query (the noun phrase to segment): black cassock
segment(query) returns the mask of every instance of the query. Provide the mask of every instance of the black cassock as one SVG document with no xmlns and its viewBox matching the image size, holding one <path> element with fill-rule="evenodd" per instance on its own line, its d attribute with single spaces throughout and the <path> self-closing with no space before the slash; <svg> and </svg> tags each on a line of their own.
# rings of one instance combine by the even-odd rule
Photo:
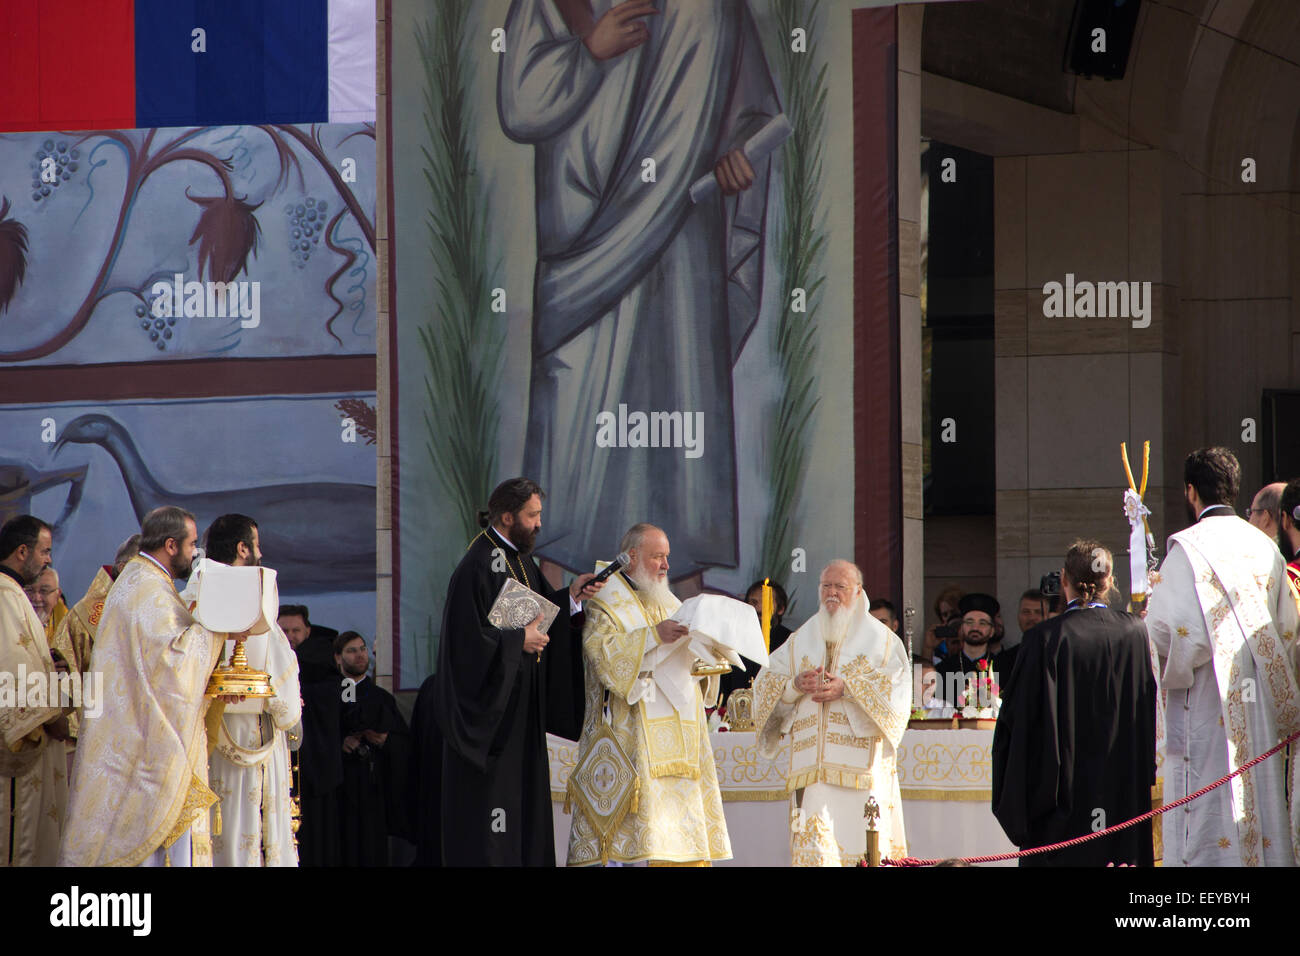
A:
<svg viewBox="0 0 1300 956">
<path fill-rule="evenodd" d="M 342 854 L 340 843 L 339 792 L 343 777 L 339 719 L 341 712 L 340 679 L 336 671 L 334 681 L 303 683 L 303 740 L 299 753 L 302 821 L 297 835 L 300 865 L 322 867 L 341 866 Z"/>
<path fill-rule="evenodd" d="M 410 837 L 407 774 L 410 752 L 409 732 L 392 696 L 367 677 L 355 686 L 354 700 L 345 700 L 341 677 L 332 682 L 320 682 L 304 687 L 304 741 L 300 760 L 303 791 L 303 819 L 299 834 L 300 863 L 304 866 L 385 866 L 389 863 L 388 836 Z M 364 741 L 358 750 L 346 755 L 341 748 L 345 737 L 370 730 L 388 734 L 382 747 Z"/>
<path fill-rule="evenodd" d="M 475 538 L 450 579 L 431 698 L 434 720 L 421 713 L 414 717 L 422 732 L 419 774 L 425 781 L 437 773 L 429 765 L 441 750 L 441 859 L 447 866 L 555 866 L 555 854 L 546 731 L 576 741 L 581 728 L 584 707 L 580 618 L 570 616 L 569 593 L 548 586 L 532 558 L 521 555 L 489 529 Z M 509 575 L 504 562 L 527 579 L 528 586 L 561 608 L 547 633 L 551 641 L 540 655 L 523 652 L 524 629 L 501 630 L 487 624 L 487 615 Z M 430 861 L 428 825 L 420 825 L 424 835 L 417 859 Z M 423 802 L 418 811 L 423 815 L 437 809 Z M 437 734 L 426 732 L 435 723 Z"/>
<path fill-rule="evenodd" d="M 1156 689 L 1144 625 L 1138 617 L 1099 606 L 1070 611 L 1032 627 L 1024 636 L 1014 670 L 1002 687 L 1002 704 L 992 745 L 992 809 L 1010 840 L 1022 849 L 1060 842 L 1126 821 L 1150 810 L 1155 773 L 1155 721 Z M 1021 866 L 1104 866 L 1108 864 L 1153 865 L 1152 829 L 1149 821 L 1077 846 L 1021 859 Z"/>
<path fill-rule="evenodd" d="M 368 677 L 355 686 L 355 700 L 343 700 L 340 716 L 340 750 L 343 737 L 369 730 L 388 734 L 382 746 L 371 744 L 362 737 L 361 744 L 353 753 L 343 753 L 343 778 L 340 793 L 340 811 L 342 863 L 346 866 L 387 866 L 389 861 L 388 836 L 410 837 L 410 829 L 406 802 L 408 795 L 406 777 L 410 757 L 409 730 L 397 707 L 394 697 Z"/>
</svg>

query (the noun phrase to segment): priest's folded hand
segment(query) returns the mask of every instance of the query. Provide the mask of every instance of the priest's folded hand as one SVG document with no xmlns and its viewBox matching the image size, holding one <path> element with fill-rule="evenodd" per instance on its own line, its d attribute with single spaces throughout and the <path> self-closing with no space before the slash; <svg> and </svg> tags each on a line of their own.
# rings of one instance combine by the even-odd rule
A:
<svg viewBox="0 0 1300 956">
<path fill-rule="evenodd" d="M 528 624 L 525 629 L 525 635 L 523 645 L 523 651 L 530 653 L 537 653 L 544 649 L 549 642 L 549 637 L 537 628 L 542 619 L 540 613 L 537 618 Z"/>
<path fill-rule="evenodd" d="M 666 619 L 655 626 L 659 642 L 666 644 L 672 643 L 685 636 L 690 632 L 688 627 L 670 619 Z"/>
<path fill-rule="evenodd" d="M 845 688 L 844 680 L 836 676 L 825 675 L 825 681 L 812 695 L 812 700 L 816 702 L 828 702 L 836 700 L 843 696 Z"/>
<path fill-rule="evenodd" d="M 821 667 L 804 671 L 797 675 L 794 681 L 794 685 L 797 690 L 802 693 L 812 693 L 818 690 L 822 685 Z"/>
</svg>

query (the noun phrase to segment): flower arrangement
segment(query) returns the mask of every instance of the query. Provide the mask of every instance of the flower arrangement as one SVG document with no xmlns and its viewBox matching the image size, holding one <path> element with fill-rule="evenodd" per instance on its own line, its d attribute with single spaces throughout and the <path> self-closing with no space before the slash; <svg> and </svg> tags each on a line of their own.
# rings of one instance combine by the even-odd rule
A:
<svg viewBox="0 0 1300 956">
<path fill-rule="evenodd" d="M 977 671 L 967 679 L 965 693 L 958 695 L 957 706 L 964 718 L 996 718 L 1001 707 L 1000 687 L 994 680 L 994 675 L 988 659 L 982 659 L 977 662 Z"/>
</svg>

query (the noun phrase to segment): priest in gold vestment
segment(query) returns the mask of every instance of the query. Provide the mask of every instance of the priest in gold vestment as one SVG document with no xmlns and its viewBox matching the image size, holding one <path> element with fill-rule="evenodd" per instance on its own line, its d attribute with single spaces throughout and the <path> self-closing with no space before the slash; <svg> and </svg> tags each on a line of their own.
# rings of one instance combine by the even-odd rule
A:
<svg viewBox="0 0 1300 956">
<path fill-rule="evenodd" d="M 212 633 L 194 620 L 175 588 L 174 579 L 189 576 L 197 534 L 193 516 L 180 508 L 165 505 L 147 514 L 142 524 L 140 554 L 128 563 L 108 594 L 98 628 L 90 668 L 103 674 L 104 700 L 100 714 L 84 713 L 74 765 L 68 812 L 59 861 L 64 866 L 211 865 L 209 810 L 217 799 L 208 785 L 208 751 L 204 719 L 210 702 L 203 696 L 227 635 Z"/>
<path fill-rule="evenodd" d="M 101 566 L 86 593 L 69 611 L 58 626 L 51 643 L 51 650 L 60 655 L 73 673 L 84 674 L 90 671 L 92 651 L 100 619 L 108 592 L 127 562 L 139 552 L 139 533 L 128 538 L 119 548 L 112 565 Z M 78 736 L 82 708 L 78 706 L 76 712 L 69 715 L 69 754 Z"/>
<path fill-rule="evenodd" d="M 820 610 L 771 655 L 770 666 L 762 670 L 754 683 L 754 717 L 761 753 L 775 758 L 784 736 L 789 735 L 791 760 L 786 786 L 791 795 L 791 844 L 792 866 L 854 866 L 861 860 L 866 848 L 864 804 L 874 796 L 880 808 L 880 854 L 897 859 L 906 856 L 901 794 L 894 756 L 909 720 L 911 683 L 909 661 L 900 639 L 869 614 L 860 569 L 846 561 L 833 561 L 820 575 Z"/>
<path fill-rule="evenodd" d="M 686 692 L 656 683 L 655 662 L 673 643 L 687 635 L 687 628 L 668 619 L 681 604 L 667 586 L 669 543 L 665 533 L 654 525 L 638 524 L 627 532 L 620 547 L 633 559 L 629 566 L 609 579 L 603 590 L 587 601 L 583 641 L 586 701 L 584 724 L 578 747 L 577 763 L 580 767 L 607 722 L 618 745 L 634 767 L 639 784 L 636 799 L 620 823 L 602 838 L 598 824 L 580 806 L 574 808 L 567 863 L 571 866 L 610 862 L 658 865 L 702 865 L 732 857 L 705 714 L 705 695 L 716 701 L 719 678 L 691 682 Z"/>
<path fill-rule="evenodd" d="M 43 626 L 22 586 L 37 580 L 50 561 L 53 535 L 48 524 L 27 515 L 12 518 L 0 531 L 0 640 L 0 792 L 0 866 L 52 866 L 56 860 L 67 799 L 66 759 L 63 741 L 68 733 L 65 713 L 51 697 L 50 675 L 54 669 Z"/>
</svg>

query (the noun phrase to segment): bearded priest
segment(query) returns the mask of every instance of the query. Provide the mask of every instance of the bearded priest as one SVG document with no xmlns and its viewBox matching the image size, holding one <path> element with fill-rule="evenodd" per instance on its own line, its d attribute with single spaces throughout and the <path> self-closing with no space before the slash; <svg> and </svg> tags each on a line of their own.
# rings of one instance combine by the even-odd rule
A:
<svg viewBox="0 0 1300 956">
<path fill-rule="evenodd" d="M 864 804 L 873 796 L 882 810 L 878 825 L 881 853 L 896 859 L 906 855 L 901 795 L 894 756 L 910 715 L 910 669 L 902 642 L 869 612 L 860 570 L 849 561 L 835 560 L 820 575 L 820 610 L 772 654 L 769 666 L 761 671 L 754 685 L 754 717 L 761 753 L 775 758 L 785 735 L 791 736 L 787 789 L 791 794 L 791 857 L 794 866 L 856 866 L 866 851 Z"/>
<path fill-rule="evenodd" d="M 675 652 L 674 644 L 688 635 L 688 627 L 669 619 L 681 604 L 667 584 L 670 548 L 665 531 L 653 525 L 639 522 L 626 532 L 619 547 L 632 559 L 626 568 L 610 577 L 602 591 L 588 600 L 583 639 L 586 709 L 574 773 L 582 768 L 594 748 L 607 747 L 610 733 L 635 776 L 635 791 L 620 819 L 594 812 L 598 801 L 578 800 L 570 833 L 568 866 L 644 862 L 652 866 L 706 865 L 732 857 L 705 714 L 706 696 L 715 703 L 720 685 L 717 675 L 690 681 L 685 688 L 656 681 L 655 664 Z M 616 778 L 607 765 L 598 769 L 595 780 Z"/>
<path fill-rule="evenodd" d="M 1195 450 L 1184 461 L 1184 492 L 1190 526 L 1170 537 L 1166 558 L 1154 578 L 1145 625 L 1160 662 L 1159 684 L 1165 698 L 1165 801 L 1177 800 L 1232 772 L 1300 729 L 1300 690 L 1297 686 L 1295 657 L 1300 621 L 1286 584 L 1284 559 L 1271 539 L 1235 514 L 1234 504 L 1240 487 L 1241 465 L 1229 449 L 1214 447 Z M 1296 866 L 1300 861 L 1300 793 L 1292 749 L 1290 768 L 1279 753 L 1192 802 L 1163 825 L 1164 866 Z"/>
<path fill-rule="evenodd" d="M 60 866 L 212 866 L 209 808 L 218 801 L 208 784 L 208 750 L 204 718 L 211 702 L 204 695 L 227 635 L 210 631 L 194 619 L 173 583 L 190 575 L 197 536 L 194 515 L 176 506 L 161 506 L 143 518 L 139 554 L 128 563 L 107 594 L 92 653 L 91 670 L 103 674 L 104 700 L 99 713 L 84 712 L 71 779 L 68 812 L 59 858 Z M 243 698 L 219 698 L 220 706 Z"/>
</svg>

